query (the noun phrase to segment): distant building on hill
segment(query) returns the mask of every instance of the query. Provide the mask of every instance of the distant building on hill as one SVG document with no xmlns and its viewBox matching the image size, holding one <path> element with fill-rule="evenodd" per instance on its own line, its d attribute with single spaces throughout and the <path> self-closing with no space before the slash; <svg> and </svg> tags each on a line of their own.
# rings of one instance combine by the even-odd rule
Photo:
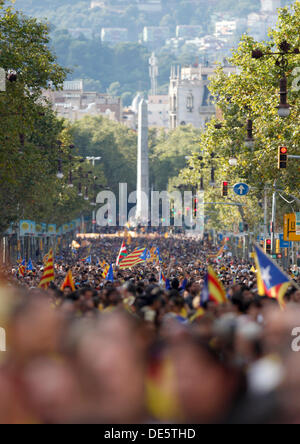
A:
<svg viewBox="0 0 300 444">
<path fill-rule="evenodd" d="M 82 80 L 75 81 L 65 81 L 62 91 L 45 90 L 44 95 L 52 104 L 53 110 L 57 112 L 58 116 L 66 118 L 72 121 L 76 121 L 86 116 L 98 116 L 100 115 L 116 121 L 121 121 L 122 115 L 122 102 L 120 97 L 114 97 L 106 94 L 84 91 L 83 82 Z"/>
<path fill-rule="evenodd" d="M 116 0 L 112 1 L 104 0 L 92 0 L 90 6 L 91 9 L 99 8 L 104 9 L 115 12 L 122 12 L 132 5 L 137 7 L 139 11 L 143 12 L 152 13 L 157 13 L 162 11 L 162 5 L 161 0 L 135 0 L 128 4 L 128 0 Z"/>
<path fill-rule="evenodd" d="M 116 44 L 124 42 L 128 42 L 129 38 L 128 37 L 128 29 L 126 28 L 102 28 L 101 33 L 101 38 L 102 42 L 114 44 Z"/>
<path fill-rule="evenodd" d="M 259 13 L 253 13 L 248 15 L 248 30 L 249 34 L 259 41 L 264 40 L 268 37 L 268 33 L 269 29 L 275 27 L 278 19 L 278 10 L 285 2 L 282 0 L 261 0 L 261 9 Z"/>
<path fill-rule="evenodd" d="M 169 38 L 170 34 L 170 30 L 168 27 L 154 26 L 146 26 L 148 27 L 144 27 L 143 34 L 143 42 L 147 44 L 153 48 L 164 44 L 167 39 Z"/>
<path fill-rule="evenodd" d="M 215 36 L 217 37 L 222 36 L 226 36 L 231 35 L 235 33 L 237 29 L 237 20 L 222 20 L 224 21 L 219 21 L 215 23 Z"/>
</svg>

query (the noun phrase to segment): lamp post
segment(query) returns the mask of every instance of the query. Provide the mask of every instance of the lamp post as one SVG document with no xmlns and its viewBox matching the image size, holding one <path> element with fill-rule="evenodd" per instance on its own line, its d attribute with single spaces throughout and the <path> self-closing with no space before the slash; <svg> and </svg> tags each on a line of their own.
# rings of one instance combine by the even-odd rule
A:
<svg viewBox="0 0 300 444">
<path fill-rule="evenodd" d="M 63 159 L 62 157 L 63 153 L 62 148 L 69 148 L 70 150 L 74 149 L 74 145 L 68 145 L 70 146 L 65 145 L 59 140 L 58 139 L 57 143 L 59 150 L 58 167 L 56 177 L 61 180 L 62 179 L 64 178 L 63 167 Z M 69 161 L 73 160 L 72 159 L 72 157 L 70 153 L 69 155 Z M 69 180 L 69 184 L 70 186 L 70 182 Z M 69 178 L 70 180 L 70 175 Z M 71 182 L 72 184 L 72 179 Z"/>
<path fill-rule="evenodd" d="M 96 208 L 95 210 L 96 202 L 96 196 L 95 198 L 95 202 L 93 202 L 90 204 L 94 207 L 92 213 L 92 232 L 95 233 L 96 229 Z M 99 161 L 103 158 L 101 157 L 89 156 L 85 158 L 90 162 L 92 162 L 93 168 L 95 167 L 95 162 L 98 161 Z M 96 195 L 96 182 L 97 178 L 98 177 L 94 178 L 94 189 Z"/>
<path fill-rule="evenodd" d="M 290 106 L 287 101 L 287 96 L 288 92 L 287 83 L 286 73 L 288 70 L 288 64 L 287 55 L 299 55 L 299 48 L 292 49 L 291 46 L 287 41 L 283 41 L 279 46 L 279 52 L 268 52 L 264 53 L 261 49 L 254 49 L 252 52 L 252 58 L 258 60 L 264 57 L 275 57 L 276 59 L 275 65 L 280 69 L 281 78 L 280 81 L 280 102 L 278 107 L 278 113 L 279 117 L 284 118 L 288 117 L 290 114 Z"/>
</svg>

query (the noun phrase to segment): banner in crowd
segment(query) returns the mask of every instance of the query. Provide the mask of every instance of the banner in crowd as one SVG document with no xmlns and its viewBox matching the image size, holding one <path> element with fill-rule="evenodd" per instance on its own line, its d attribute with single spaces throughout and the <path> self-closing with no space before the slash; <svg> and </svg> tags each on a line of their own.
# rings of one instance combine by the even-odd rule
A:
<svg viewBox="0 0 300 444">
<path fill-rule="evenodd" d="M 37 223 L 33 221 L 29 220 L 21 220 L 19 223 L 19 233 L 21 237 L 35 235 L 41 237 L 51 237 L 60 236 L 76 230 L 80 228 L 81 223 L 81 219 L 76 219 L 71 222 L 64 224 L 60 227 L 55 224 Z"/>
</svg>

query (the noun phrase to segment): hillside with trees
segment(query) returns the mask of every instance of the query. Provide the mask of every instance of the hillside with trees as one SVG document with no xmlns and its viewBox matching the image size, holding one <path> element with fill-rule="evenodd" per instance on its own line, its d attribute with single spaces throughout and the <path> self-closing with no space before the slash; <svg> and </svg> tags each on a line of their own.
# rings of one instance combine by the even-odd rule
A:
<svg viewBox="0 0 300 444">
<path fill-rule="evenodd" d="M 201 25 L 203 36 L 213 31 L 213 20 L 234 17 L 244 17 L 251 12 L 258 11 L 260 6 L 260 0 L 244 0 L 237 2 L 233 0 L 212 0 L 208 2 L 204 0 L 162 0 L 162 12 L 148 13 L 144 11 L 139 11 L 134 0 L 129 0 L 125 2 L 114 0 L 107 0 L 104 8 L 90 8 L 90 0 L 20 0 L 16 0 L 14 6 L 28 14 L 45 20 L 50 23 L 51 27 L 52 48 L 57 55 L 59 63 L 71 69 L 68 79 L 85 79 L 85 88 L 103 92 L 109 91 L 122 96 L 125 105 L 129 105 L 137 90 L 148 92 L 150 85 L 149 81 L 148 62 L 151 50 L 139 43 L 144 26 L 168 26 L 173 35 L 177 25 Z M 195 62 L 197 56 L 183 47 L 176 55 L 163 47 L 157 51 L 159 66 L 159 84 L 161 93 L 167 92 L 171 64 L 190 64 Z M 107 44 L 102 44 L 100 38 L 101 27 L 126 27 L 129 31 L 129 43 L 120 44 L 114 47 Z M 88 39 L 81 35 L 75 38 L 67 31 L 75 28 L 88 28 L 94 33 L 93 39 Z"/>
</svg>

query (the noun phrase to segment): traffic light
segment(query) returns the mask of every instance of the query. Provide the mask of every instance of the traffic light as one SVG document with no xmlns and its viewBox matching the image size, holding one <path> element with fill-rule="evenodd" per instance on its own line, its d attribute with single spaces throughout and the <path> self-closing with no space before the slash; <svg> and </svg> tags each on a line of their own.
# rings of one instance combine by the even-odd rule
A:
<svg viewBox="0 0 300 444">
<path fill-rule="evenodd" d="M 265 251 L 267 254 L 271 254 L 271 239 L 266 239 L 265 244 Z"/>
<path fill-rule="evenodd" d="M 278 169 L 285 169 L 287 168 L 288 156 L 288 151 L 287 147 L 279 147 L 278 152 Z"/>
<path fill-rule="evenodd" d="M 223 182 L 222 185 L 222 196 L 224 197 L 228 196 L 228 182 L 226 181 L 227 182 Z"/>
</svg>

